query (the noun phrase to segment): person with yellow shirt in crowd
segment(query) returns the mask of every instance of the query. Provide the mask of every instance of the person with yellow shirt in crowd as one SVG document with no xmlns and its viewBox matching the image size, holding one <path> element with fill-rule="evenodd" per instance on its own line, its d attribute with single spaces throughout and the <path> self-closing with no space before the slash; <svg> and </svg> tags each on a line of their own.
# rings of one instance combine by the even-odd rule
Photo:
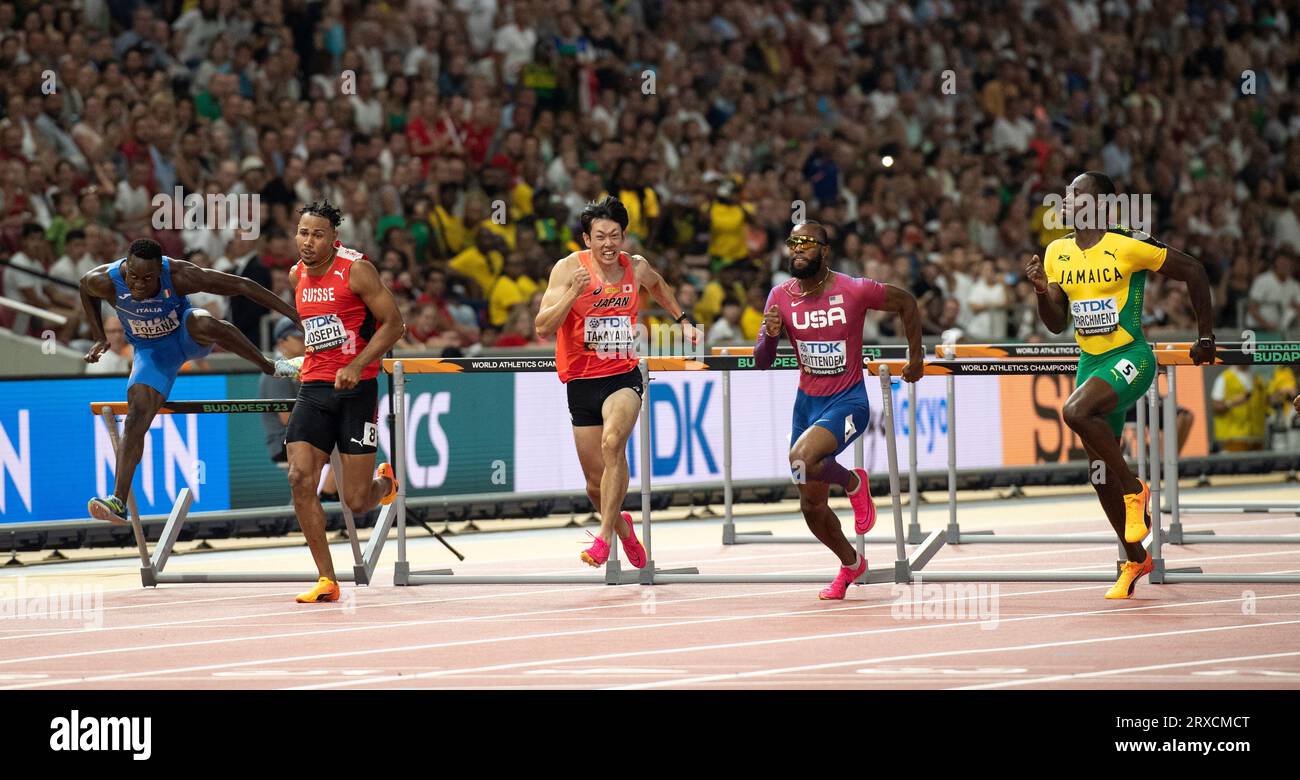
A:
<svg viewBox="0 0 1300 780">
<path fill-rule="evenodd" d="M 705 220 L 709 230 L 708 252 L 711 260 L 710 270 L 716 273 L 729 264 L 747 260 L 749 255 L 747 242 L 746 223 L 756 217 L 754 205 L 739 201 L 736 182 L 729 178 L 720 182 L 715 199 L 704 204 Z"/>
<path fill-rule="evenodd" d="M 527 304 L 540 285 L 526 274 L 526 265 L 523 255 L 518 252 L 511 252 L 506 259 L 503 272 L 496 281 L 489 296 L 489 323 L 497 327 L 505 326 L 509 318 L 512 307 L 518 304 Z"/>
<path fill-rule="evenodd" d="M 654 189 L 641 183 L 638 163 L 630 158 L 623 158 L 616 166 L 615 173 L 607 191 L 601 193 L 597 200 L 601 200 L 611 194 L 622 202 L 627 210 L 629 220 L 625 237 L 630 241 L 635 240 L 642 248 L 647 245 L 657 226 L 661 213 L 658 197 Z"/>
<path fill-rule="evenodd" d="M 1150 534 L 1149 489 L 1126 463 L 1120 441 L 1128 409 L 1141 400 L 1155 379 L 1156 361 L 1141 326 L 1143 296 L 1148 275 L 1152 272 L 1186 283 L 1200 336 L 1189 351 L 1194 365 L 1212 363 L 1216 357 L 1208 276 L 1201 262 L 1176 249 L 1170 248 L 1145 233 L 1113 225 L 1109 204 L 1117 189 L 1107 174 L 1088 170 L 1068 184 L 1060 211 L 1067 224 L 1075 226 L 1076 231 L 1048 245 L 1041 260 L 1036 254 L 1025 267 L 1025 276 L 1035 288 L 1039 316 L 1052 333 L 1061 333 L 1072 323 L 1080 351 L 1075 388 L 1062 409 L 1064 421 L 1080 438 L 1092 464 L 1104 464 L 1104 478 L 1089 480 L 1127 556 L 1115 585 L 1104 596 L 1109 599 L 1129 599 L 1138 579 L 1154 570 L 1153 559 L 1141 543 Z"/>
<path fill-rule="evenodd" d="M 457 254 L 449 263 L 451 270 L 475 282 L 479 288 L 471 297 L 482 300 L 487 299 L 504 268 L 504 240 L 485 226 L 480 226 L 475 234 L 475 244 Z"/>
<path fill-rule="evenodd" d="M 750 342 L 757 342 L 759 330 L 763 323 L 765 315 L 764 307 L 767 299 L 767 293 L 757 286 L 748 289 L 747 305 L 741 316 L 740 323 L 745 339 Z"/>
<path fill-rule="evenodd" d="M 1214 435 L 1216 441 L 1223 450 L 1231 452 L 1259 450 L 1263 448 L 1267 410 L 1267 400 L 1265 386 L 1247 365 L 1232 365 L 1216 377 L 1211 392 Z"/>
<path fill-rule="evenodd" d="M 440 259 L 446 259 L 454 256 L 467 247 L 469 234 L 462 219 L 455 214 L 455 205 L 458 194 L 458 186 L 445 183 L 437 189 L 438 194 L 428 214 L 428 219 L 430 226 L 430 247 L 434 256 Z"/>
<path fill-rule="evenodd" d="M 1300 388 L 1293 369 L 1286 365 L 1280 365 L 1275 368 L 1266 390 L 1267 401 L 1272 419 L 1272 435 L 1278 437 L 1288 437 L 1288 430 L 1294 426 L 1300 432 L 1300 423 L 1291 412 L 1291 401 Z M 1279 442 L 1278 438 L 1270 445 L 1272 449 L 1290 449 L 1286 438 L 1282 438 Z"/>
<path fill-rule="evenodd" d="M 742 280 L 744 269 L 741 260 L 724 266 L 717 273 L 717 277 L 706 284 L 695 306 L 695 316 L 705 329 L 719 316 L 724 300 L 728 297 L 733 297 L 738 301 L 748 300 L 748 294 Z"/>
</svg>

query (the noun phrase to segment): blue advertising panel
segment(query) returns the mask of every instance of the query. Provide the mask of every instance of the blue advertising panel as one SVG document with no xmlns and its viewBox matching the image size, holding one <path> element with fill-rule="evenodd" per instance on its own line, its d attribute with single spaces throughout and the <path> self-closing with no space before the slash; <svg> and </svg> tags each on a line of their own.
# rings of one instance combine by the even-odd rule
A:
<svg viewBox="0 0 1300 780">
<path fill-rule="evenodd" d="M 91 497 L 107 495 L 113 488 L 116 462 L 103 420 L 90 414 L 89 402 L 125 399 L 125 380 L 121 377 L 0 381 L 0 523 L 90 519 L 85 506 Z M 133 492 L 142 515 L 168 514 L 178 492 L 188 485 L 196 496 L 192 511 L 229 509 L 230 505 L 227 428 L 224 415 L 165 415 L 157 415 L 145 439 L 142 460 L 134 478 Z M 180 376 L 172 391 L 171 400 L 200 400 L 225 397 L 227 384 L 225 376 Z"/>
</svg>

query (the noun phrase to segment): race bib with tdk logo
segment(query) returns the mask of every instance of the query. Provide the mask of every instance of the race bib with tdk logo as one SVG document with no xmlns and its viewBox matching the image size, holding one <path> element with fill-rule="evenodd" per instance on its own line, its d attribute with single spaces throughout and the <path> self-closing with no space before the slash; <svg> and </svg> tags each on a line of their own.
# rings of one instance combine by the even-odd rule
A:
<svg viewBox="0 0 1300 780">
<path fill-rule="evenodd" d="M 313 352 L 330 349 L 340 346 L 348 340 L 346 331 L 340 318 L 337 314 L 326 314 L 303 319 L 304 339 L 305 350 Z"/>
<path fill-rule="evenodd" d="M 144 338 L 148 339 L 162 337 L 175 331 L 179 326 L 179 320 L 175 311 L 171 311 L 167 316 L 146 320 L 124 318 L 131 330 L 132 335 L 137 338 Z"/>
<path fill-rule="evenodd" d="M 1072 300 L 1070 305 L 1076 333 L 1087 336 L 1108 334 L 1117 330 L 1119 319 L 1118 303 L 1113 297 L 1092 299 Z"/>
<path fill-rule="evenodd" d="M 613 351 L 630 349 L 634 342 L 634 335 L 630 315 L 612 315 L 610 316 L 588 316 L 584 318 L 584 347 L 594 351 Z"/>
<path fill-rule="evenodd" d="M 811 374 L 830 375 L 843 373 L 847 365 L 847 358 L 846 341 L 801 341 L 796 341 L 798 348 L 800 362 L 806 372 Z"/>
</svg>

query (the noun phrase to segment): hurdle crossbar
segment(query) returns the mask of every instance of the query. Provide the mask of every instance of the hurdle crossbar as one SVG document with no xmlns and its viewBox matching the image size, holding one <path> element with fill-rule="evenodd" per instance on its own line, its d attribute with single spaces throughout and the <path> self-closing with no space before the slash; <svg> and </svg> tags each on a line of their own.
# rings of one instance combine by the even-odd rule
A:
<svg viewBox="0 0 1300 780">
<path fill-rule="evenodd" d="M 1170 515 L 1169 530 L 1158 539 L 1163 544 L 1300 544 L 1300 533 L 1276 535 L 1252 534 L 1231 535 L 1217 533 L 1213 530 L 1185 530 L 1181 522 L 1181 514 L 1247 513 L 1300 515 L 1300 502 L 1281 501 L 1221 503 L 1215 502 L 1181 503 L 1179 499 L 1177 442 L 1175 436 L 1167 434 L 1162 460 L 1163 469 L 1166 475 L 1168 500 L 1161 511 Z M 1300 363 L 1300 342 L 1259 342 L 1227 345 L 1216 349 L 1216 365 L 1295 365 Z M 1157 366 L 1165 369 L 1168 387 L 1161 413 L 1163 429 L 1171 433 L 1176 430 L 1177 401 L 1176 366 L 1193 364 L 1186 344 L 1162 344 L 1156 351 Z M 1254 583 L 1300 582 L 1300 575 L 1284 574 L 1205 574 L 1171 573 L 1164 577 L 1165 582 L 1231 582 Z"/>
<path fill-rule="evenodd" d="M 127 499 L 129 520 L 141 560 L 140 573 L 143 586 L 152 587 L 162 584 L 206 583 L 315 582 L 319 576 L 318 572 L 300 571 L 215 572 L 165 572 L 194 499 L 191 487 L 185 486 L 178 493 L 152 553 L 148 547 L 133 491 Z M 354 518 L 346 503 L 340 503 L 353 558 L 352 572 L 339 572 L 337 580 L 362 585 L 370 583 L 393 521 L 394 505 L 383 507 L 364 550 L 360 546 Z M 166 401 L 158 414 L 254 413 L 290 412 L 295 404 L 295 399 L 243 399 L 235 400 Z M 90 402 L 91 413 L 103 419 L 115 456 L 120 450 L 118 416 L 128 412 L 127 402 Z M 331 455 L 331 463 L 341 494 L 343 475 L 339 454 L 336 448 Z"/>
</svg>

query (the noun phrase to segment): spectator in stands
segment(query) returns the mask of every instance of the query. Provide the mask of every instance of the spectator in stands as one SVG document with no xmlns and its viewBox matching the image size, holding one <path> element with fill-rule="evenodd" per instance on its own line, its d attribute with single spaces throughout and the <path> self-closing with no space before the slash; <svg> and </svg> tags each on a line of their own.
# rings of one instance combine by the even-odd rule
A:
<svg viewBox="0 0 1300 780">
<path fill-rule="evenodd" d="M 287 456 L 285 448 L 285 434 L 290 412 L 266 412 L 261 415 L 266 438 L 266 444 L 271 461 L 287 469 Z M 305 350 L 303 333 L 294 322 L 286 317 L 281 317 L 277 322 L 272 334 L 275 350 L 275 359 L 290 359 L 304 356 Z M 299 380 L 263 374 L 259 378 L 258 397 L 265 399 L 288 399 L 298 397 Z"/>
<path fill-rule="evenodd" d="M 247 278 L 269 289 L 274 286 L 270 269 L 263 263 L 258 251 L 258 240 L 237 235 L 228 243 L 226 269 L 218 266 L 218 270 L 225 270 L 229 273 Z M 226 306 L 231 322 L 253 343 L 265 349 L 267 345 L 263 343 L 260 322 L 270 311 L 244 296 L 233 296 L 228 299 Z"/>
<path fill-rule="evenodd" d="M 1011 302 L 1011 294 L 1004 280 L 1000 278 L 993 260 L 985 260 L 981 265 L 979 276 L 971 286 L 969 296 L 965 299 L 971 313 L 964 328 L 969 337 L 976 340 L 997 343 L 1005 340 L 1007 336 L 1008 312 Z"/>
<path fill-rule="evenodd" d="M 489 321 L 492 325 L 500 327 L 505 325 L 510 312 L 517 304 L 527 304 L 531 297 L 539 288 L 539 284 L 527 275 L 523 254 L 516 252 L 511 252 L 505 261 L 503 273 L 493 286 L 489 301 Z"/>
<path fill-rule="evenodd" d="M 1300 282 L 1293 276 L 1293 256 L 1287 249 L 1276 252 L 1273 268 L 1262 273 L 1252 282 L 1249 295 L 1247 326 L 1276 334 L 1285 334 L 1300 313 Z"/>
<path fill-rule="evenodd" d="M 741 325 L 742 307 L 739 301 L 732 296 L 723 301 L 721 314 L 713 323 L 708 332 L 707 341 L 710 346 L 747 343 Z"/>
<path fill-rule="evenodd" d="M 65 322 L 52 331 L 61 340 L 66 342 L 75 336 L 80 324 L 80 302 L 74 289 L 66 288 L 50 278 L 55 262 L 51 245 L 46 239 L 44 229 L 37 223 L 25 223 L 21 231 L 21 250 L 11 256 L 3 277 L 5 291 L 7 295 L 21 302 L 65 318 Z M 16 333 L 27 334 L 34 321 L 40 321 L 39 317 L 22 313 L 16 317 L 13 328 Z"/>
<path fill-rule="evenodd" d="M 1244 451 L 1261 449 L 1264 444 L 1265 422 L 1267 403 L 1264 386 L 1255 375 L 1250 366 L 1232 365 L 1218 375 L 1212 387 L 1211 395 L 1215 444 L 1225 451 Z"/>
<path fill-rule="evenodd" d="M 87 364 L 85 370 L 86 374 L 125 374 L 131 371 L 134 357 L 133 346 L 126 340 L 122 323 L 115 315 L 110 314 L 103 317 L 104 331 L 109 348 L 96 363 Z"/>
</svg>

